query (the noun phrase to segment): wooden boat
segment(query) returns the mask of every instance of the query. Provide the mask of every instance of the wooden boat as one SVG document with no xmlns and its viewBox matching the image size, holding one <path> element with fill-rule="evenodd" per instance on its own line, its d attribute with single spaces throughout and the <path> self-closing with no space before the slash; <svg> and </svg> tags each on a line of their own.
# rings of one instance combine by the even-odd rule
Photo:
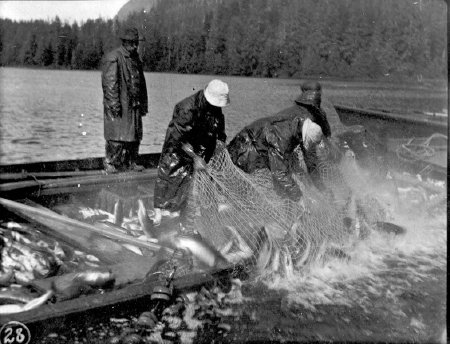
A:
<svg viewBox="0 0 450 344">
<path fill-rule="evenodd" d="M 161 260 L 160 251 L 161 247 L 156 243 L 141 240 L 122 233 L 108 223 L 103 222 L 87 223 L 71 217 L 71 204 L 82 201 L 86 206 L 106 208 L 119 197 L 124 201 L 128 211 L 135 207 L 137 199 L 144 200 L 148 206 L 152 208 L 153 188 L 159 154 L 145 154 L 140 156 L 138 162 L 147 168 L 142 172 L 126 172 L 107 175 L 102 170 L 103 158 L 96 158 L 0 166 L 0 207 L 3 219 L 14 216 L 29 222 L 43 233 L 76 249 L 84 251 L 100 259 L 101 263 L 116 276 L 115 288 L 107 293 L 84 295 L 74 299 L 47 304 L 33 310 L 5 316 L 0 314 L 0 325 L 12 321 L 19 321 L 27 325 L 31 332 L 33 338 L 41 337 L 55 328 L 71 321 L 81 314 L 85 315 L 90 313 L 96 316 L 105 316 L 113 310 L 118 313 L 120 309 L 149 310 L 151 291 L 161 280 L 146 280 L 146 274 Z M 177 275 L 172 284 L 176 291 L 194 290 L 208 283 L 228 283 L 231 271 L 237 266 L 230 266 L 229 269 L 198 271 Z M 37 290 L 48 290 L 56 277 L 34 281 L 31 286 Z M 164 248 L 165 257 L 171 256 L 182 264 L 183 257 L 172 249 Z M 142 250 L 143 256 L 136 254 L 121 245 L 129 244 Z"/>
<path fill-rule="evenodd" d="M 442 180 L 447 180 L 448 142 L 448 117 L 436 116 L 431 116 L 416 113 L 406 114 L 393 113 L 388 111 L 372 110 L 356 108 L 340 105 L 335 105 L 336 110 L 343 125 L 347 126 L 358 125 L 363 125 L 366 130 L 376 135 L 386 148 L 386 156 L 391 166 L 401 170 L 406 170 L 411 173 Z"/>
<path fill-rule="evenodd" d="M 101 197 L 106 198 L 103 208 L 112 207 L 107 198 L 121 197 L 132 203 L 138 198 L 146 201 L 149 208 L 152 207 L 153 190 L 159 154 L 142 154 L 137 162 L 145 167 L 144 172 L 126 172 L 108 175 L 103 172 L 103 157 L 61 161 L 51 161 L 0 166 L 0 205 L 4 218 L 8 214 L 19 217 L 38 226 L 40 230 L 58 239 L 98 256 L 118 277 L 117 283 L 118 288 L 103 294 L 86 295 L 75 299 L 45 305 L 33 310 L 8 316 L 0 316 L 0 323 L 14 320 L 24 323 L 38 336 L 78 316 L 93 313 L 97 316 L 106 316 L 113 308 L 116 313 L 121 308 L 131 307 L 147 310 L 152 290 L 158 281 L 145 280 L 146 274 L 152 266 L 158 263 L 158 253 L 161 247 L 157 244 L 132 238 L 101 224 L 91 224 L 70 217 L 70 210 L 66 205 L 75 199 L 91 206 L 98 206 Z M 336 106 L 338 116 L 335 120 L 345 125 L 363 124 L 368 130 L 372 130 L 386 140 L 403 139 L 428 133 L 446 133 L 446 123 L 420 119 L 413 119 L 388 114 Z M 232 271 L 236 271 L 235 266 L 224 269 L 191 273 L 175 278 L 174 287 L 178 290 L 186 290 L 198 288 L 205 283 L 226 283 Z M 440 180 L 446 180 L 446 161 L 429 162 L 424 160 L 418 163 L 428 164 Z M 127 243 L 135 245 L 146 252 L 144 257 L 135 254 L 116 243 Z M 34 287 L 44 289 L 51 284 L 51 279 L 40 281 Z M 407 166 L 410 170 L 415 171 L 420 167 Z M 395 154 L 395 148 L 389 148 L 390 153 Z M 45 321 L 46 327 L 40 326 Z"/>
</svg>

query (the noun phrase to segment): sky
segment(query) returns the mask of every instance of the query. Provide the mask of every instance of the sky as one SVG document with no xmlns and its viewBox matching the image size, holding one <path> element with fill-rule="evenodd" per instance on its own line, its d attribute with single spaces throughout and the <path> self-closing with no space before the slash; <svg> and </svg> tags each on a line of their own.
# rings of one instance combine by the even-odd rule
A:
<svg viewBox="0 0 450 344">
<path fill-rule="evenodd" d="M 17 21 L 24 20 L 32 20 L 37 19 L 52 20 L 57 16 L 64 22 L 73 23 L 74 20 L 80 23 L 89 19 L 96 19 L 100 17 L 104 19 L 113 18 L 119 10 L 129 0 L 89 0 L 67 1 L 6 1 L 0 0 L 0 18 L 6 18 Z"/>
</svg>

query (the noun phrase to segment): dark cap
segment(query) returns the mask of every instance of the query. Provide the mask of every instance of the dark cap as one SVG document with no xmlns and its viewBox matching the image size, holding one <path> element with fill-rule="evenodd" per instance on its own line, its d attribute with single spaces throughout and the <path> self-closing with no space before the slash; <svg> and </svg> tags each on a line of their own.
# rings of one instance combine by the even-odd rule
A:
<svg viewBox="0 0 450 344">
<path fill-rule="evenodd" d="M 320 108 L 321 104 L 321 90 L 322 88 L 320 83 L 316 81 L 307 81 L 301 85 L 302 94 L 295 100 L 296 104 L 310 106 L 310 112 L 313 118 L 313 121 L 321 127 L 323 134 L 327 137 L 331 136 L 331 129 L 328 121 L 326 117 L 326 113 Z"/>
<path fill-rule="evenodd" d="M 306 81 L 301 85 L 301 89 L 303 92 L 312 90 L 313 91 L 321 91 L 321 86 L 319 82 L 315 81 Z"/>
<path fill-rule="evenodd" d="M 119 36 L 121 40 L 136 41 L 142 41 L 144 40 L 142 36 L 139 36 L 139 34 L 137 28 L 133 27 L 126 27 L 122 29 Z"/>
<path fill-rule="evenodd" d="M 319 82 L 315 81 L 307 81 L 301 85 L 302 94 L 294 101 L 299 104 L 310 105 L 320 108 L 321 100 L 321 86 Z"/>
</svg>

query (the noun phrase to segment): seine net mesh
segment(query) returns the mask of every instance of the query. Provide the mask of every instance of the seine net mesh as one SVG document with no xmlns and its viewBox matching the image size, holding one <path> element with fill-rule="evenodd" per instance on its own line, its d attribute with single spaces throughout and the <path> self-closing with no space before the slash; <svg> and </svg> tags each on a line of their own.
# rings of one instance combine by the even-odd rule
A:
<svg viewBox="0 0 450 344">
<path fill-rule="evenodd" d="M 188 226 L 197 231 L 223 253 L 228 260 L 233 263 L 245 261 L 258 264 L 259 268 L 268 268 L 276 270 L 290 266 L 299 270 L 324 257 L 327 248 L 345 246 L 356 234 L 350 223 L 349 219 L 356 219 L 359 212 L 365 214 L 366 221 L 371 222 L 383 220 L 383 214 L 372 210 L 377 201 L 370 197 L 369 191 L 365 192 L 365 182 L 350 151 L 338 164 L 327 158 L 321 158 L 316 171 L 321 177 L 326 187 L 326 192 L 319 192 L 314 185 L 304 163 L 300 149 L 296 151 L 297 162 L 294 178 L 301 188 L 303 195 L 302 200 L 297 203 L 282 198 L 275 192 L 270 171 L 264 168 L 251 174 L 245 173 L 235 166 L 226 149 L 215 155 L 209 163 L 207 171 L 195 173 L 188 205 L 188 212 L 191 216 Z M 327 157 L 326 153 L 321 155 Z"/>
</svg>

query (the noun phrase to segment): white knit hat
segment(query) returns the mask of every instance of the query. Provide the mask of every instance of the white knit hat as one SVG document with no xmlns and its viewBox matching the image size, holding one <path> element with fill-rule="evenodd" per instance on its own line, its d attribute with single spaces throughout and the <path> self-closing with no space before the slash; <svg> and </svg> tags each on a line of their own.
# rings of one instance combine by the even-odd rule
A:
<svg viewBox="0 0 450 344">
<path fill-rule="evenodd" d="M 309 118 L 304 121 L 303 127 L 302 125 L 302 137 L 305 148 L 306 148 L 310 146 L 310 144 L 317 144 L 321 142 L 323 138 L 323 134 L 322 130 L 320 126 L 313 122 L 312 122 Z"/>
<path fill-rule="evenodd" d="M 209 82 L 209 84 L 205 88 L 204 93 L 205 97 L 210 104 L 217 107 L 224 107 L 230 104 L 229 93 L 229 89 L 227 84 L 220 80 L 216 79 Z"/>
</svg>

